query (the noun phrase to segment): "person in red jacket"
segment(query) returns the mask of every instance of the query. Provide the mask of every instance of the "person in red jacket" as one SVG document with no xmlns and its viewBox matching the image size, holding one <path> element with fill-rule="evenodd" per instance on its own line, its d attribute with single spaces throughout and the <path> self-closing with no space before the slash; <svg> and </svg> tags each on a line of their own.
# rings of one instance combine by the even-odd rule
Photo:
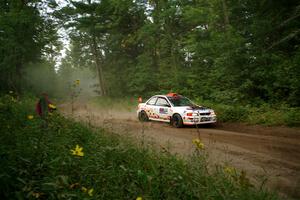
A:
<svg viewBox="0 0 300 200">
<path fill-rule="evenodd" d="M 46 93 L 42 93 L 42 94 L 39 100 L 36 105 L 36 112 L 41 118 L 45 119 L 48 115 L 48 114 L 54 112 L 52 111 L 56 110 L 56 108 L 50 101 L 47 94 Z"/>
</svg>

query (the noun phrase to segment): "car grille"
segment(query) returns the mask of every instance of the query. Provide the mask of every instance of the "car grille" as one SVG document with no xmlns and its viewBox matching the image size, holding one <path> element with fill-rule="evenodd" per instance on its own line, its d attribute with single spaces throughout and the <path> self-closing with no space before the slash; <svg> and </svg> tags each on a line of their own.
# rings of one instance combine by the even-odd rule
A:
<svg viewBox="0 0 300 200">
<path fill-rule="evenodd" d="M 201 116 L 206 116 L 212 114 L 209 112 L 207 113 L 200 113 Z"/>
</svg>

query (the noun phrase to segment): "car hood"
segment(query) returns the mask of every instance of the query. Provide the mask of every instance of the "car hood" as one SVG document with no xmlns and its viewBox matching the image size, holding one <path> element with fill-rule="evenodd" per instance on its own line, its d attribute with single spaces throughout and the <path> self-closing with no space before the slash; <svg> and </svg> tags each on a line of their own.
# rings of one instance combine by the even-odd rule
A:
<svg viewBox="0 0 300 200">
<path fill-rule="evenodd" d="M 185 111 L 190 111 L 204 113 L 213 111 L 212 109 L 201 106 L 181 106 L 179 107 L 174 107 L 175 109 L 176 110 L 184 112 Z"/>
</svg>

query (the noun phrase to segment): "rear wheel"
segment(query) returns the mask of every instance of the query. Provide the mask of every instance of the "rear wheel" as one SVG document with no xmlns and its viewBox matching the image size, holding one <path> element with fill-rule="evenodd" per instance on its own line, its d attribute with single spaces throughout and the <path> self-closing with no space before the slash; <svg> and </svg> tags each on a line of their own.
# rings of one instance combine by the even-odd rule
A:
<svg viewBox="0 0 300 200">
<path fill-rule="evenodd" d="M 180 115 L 179 114 L 175 114 L 172 118 L 171 121 L 171 125 L 174 127 L 179 128 L 183 127 L 183 121 Z"/>
<path fill-rule="evenodd" d="M 141 111 L 139 114 L 138 119 L 139 117 L 139 121 L 144 122 L 149 121 L 149 119 L 145 111 Z"/>
</svg>

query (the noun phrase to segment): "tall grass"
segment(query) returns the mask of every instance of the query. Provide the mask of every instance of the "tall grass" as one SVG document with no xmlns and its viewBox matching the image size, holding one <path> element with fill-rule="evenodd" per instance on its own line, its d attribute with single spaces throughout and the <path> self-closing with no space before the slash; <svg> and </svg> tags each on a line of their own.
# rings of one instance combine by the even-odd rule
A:
<svg viewBox="0 0 300 200">
<path fill-rule="evenodd" d="M 255 107 L 250 105 L 243 106 L 237 104 L 227 105 L 214 103 L 206 101 L 198 101 L 200 105 L 202 104 L 208 106 L 212 108 L 217 112 L 218 120 L 222 122 L 241 122 L 249 124 L 259 124 L 269 126 L 300 126 L 300 108 L 291 108 L 284 105 L 273 105 L 263 104 Z"/>
<path fill-rule="evenodd" d="M 1 161 L 0 174 L 0 196 L 4 199 L 135 199 L 140 196 L 144 199 L 249 199 L 279 199 L 276 195 L 267 192 L 263 190 L 258 190 L 251 186 L 245 174 L 232 169 L 225 169 L 220 165 L 214 170 L 208 170 L 205 151 L 201 149 L 195 149 L 195 153 L 190 159 L 182 160 L 171 154 L 153 150 L 143 143 L 136 143 L 120 135 L 108 133 L 101 129 L 92 128 L 65 118 L 56 113 L 44 121 L 34 114 L 34 102 L 30 99 L 17 100 L 8 95 L 0 98 L 0 157 Z M 75 149 L 76 145 L 80 148 L 81 156 L 71 151 Z"/>
</svg>

